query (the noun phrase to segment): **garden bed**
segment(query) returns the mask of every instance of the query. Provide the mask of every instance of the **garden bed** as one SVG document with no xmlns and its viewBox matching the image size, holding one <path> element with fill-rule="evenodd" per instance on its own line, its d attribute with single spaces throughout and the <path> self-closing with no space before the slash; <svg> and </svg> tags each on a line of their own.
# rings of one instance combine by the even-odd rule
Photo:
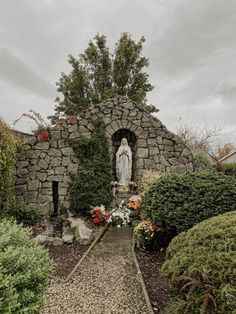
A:
<svg viewBox="0 0 236 314">
<path fill-rule="evenodd" d="M 160 274 L 160 269 L 163 264 L 165 260 L 165 252 L 145 252 L 137 251 L 137 255 L 139 263 L 149 296 L 153 307 L 154 313 L 160 313 L 161 310 L 163 310 L 169 298 L 169 289 L 167 283 Z"/>
<path fill-rule="evenodd" d="M 53 275 L 57 277 L 64 278 L 66 278 L 70 273 L 73 269 L 79 260 L 83 255 L 88 248 L 88 246 L 86 245 L 81 245 L 77 242 L 75 242 L 75 243 L 67 245 L 57 246 L 53 246 L 51 245 L 47 247 L 48 249 L 50 258 L 54 261 L 55 267 L 55 269 Z"/>
</svg>

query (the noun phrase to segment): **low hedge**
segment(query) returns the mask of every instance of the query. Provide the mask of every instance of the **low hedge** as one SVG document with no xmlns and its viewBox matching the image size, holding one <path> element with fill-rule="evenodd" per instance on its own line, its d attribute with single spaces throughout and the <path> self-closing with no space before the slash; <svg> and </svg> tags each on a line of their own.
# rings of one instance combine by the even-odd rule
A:
<svg viewBox="0 0 236 314">
<path fill-rule="evenodd" d="M 42 220 L 43 216 L 43 212 L 41 208 L 32 206 L 30 206 L 23 204 L 14 204 L 7 210 L 7 214 L 15 219 L 16 219 L 17 223 L 22 223 L 26 225 L 31 225 L 36 223 Z"/>
<path fill-rule="evenodd" d="M 37 244 L 34 240 L 30 238 L 30 231 L 25 229 L 14 223 L 5 220 L 0 223 L 0 313 L 8 314 L 23 313 L 39 313 L 43 305 L 43 294 L 47 287 L 49 274 L 52 272 L 53 267 L 46 250 Z"/>
<path fill-rule="evenodd" d="M 234 211 L 208 219 L 198 224 L 186 232 L 182 233 L 173 239 L 168 248 L 167 253 L 169 258 L 162 267 L 162 273 L 168 280 L 172 288 L 172 300 L 167 307 L 165 313 L 186 314 L 213 314 L 236 313 L 236 212 Z"/>
<path fill-rule="evenodd" d="M 232 176 L 236 177 L 236 163 L 229 163 L 225 164 L 221 163 L 222 164 L 216 164 L 215 166 L 216 170 L 223 173 L 223 174 Z"/>
<path fill-rule="evenodd" d="M 232 177 L 217 173 L 202 172 L 200 173 L 195 173 L 173 174 L 162 177 L 149 188 L 142 199 L 142 206 L 145 211 L 148 218 L 162 224 L 168 228 L 176 228 L 177 232 L 187 230 L 197 223 L 214 216 L 236 209 L 236 179 Z"/>
</svg>

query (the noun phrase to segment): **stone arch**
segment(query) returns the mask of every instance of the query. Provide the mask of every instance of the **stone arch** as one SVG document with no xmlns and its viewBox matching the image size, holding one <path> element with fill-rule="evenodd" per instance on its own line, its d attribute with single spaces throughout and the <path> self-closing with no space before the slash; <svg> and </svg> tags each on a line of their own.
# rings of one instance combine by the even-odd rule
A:
<svg viewBox="0 0 236 314">
<path fill-rule="evenodd" d="M 112 175 L 115 180 L 116 180 L 116 170 L 115 172 L 116 166 L 115 168 L 116 162 L 116 153 L 121 143 L 122 138 L 126 138 L 128 142 L 132 152 L 132 178 L 130 179 L 134 180 L 135 178 L 136 170 L 135 163 L 136 157 L 135 159 L 137 147 L 137 137 L 134 132 L 128 129 L 124 128 L 121 128 L 114 132 L 111 137 L 112 147 Z"/>
</svg>

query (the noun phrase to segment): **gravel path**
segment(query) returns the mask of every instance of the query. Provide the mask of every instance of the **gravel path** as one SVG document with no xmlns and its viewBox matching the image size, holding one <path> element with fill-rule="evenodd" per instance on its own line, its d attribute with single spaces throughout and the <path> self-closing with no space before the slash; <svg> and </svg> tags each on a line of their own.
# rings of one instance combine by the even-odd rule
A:
<svg viewBox="0 0 236 314">
<path fill-rule="evenodd" d="M 133 259 L 131 251 L 131 242 L 127 237 L 121 238 L 113 237 L 108 235 L 102 244 L 99 244 L 90 256 L 82 264 L 72 279 L 67 283 L 62 283 L 56 280 L 52 280 L 45 298 L 45 308 L 42 314 L 68 314 L 81 314 L 85 313 L 98 314 L 148 314 L 148 310 L 146 305 L 141 286 L 137 278 L 136 268 Z"/>
</svg>

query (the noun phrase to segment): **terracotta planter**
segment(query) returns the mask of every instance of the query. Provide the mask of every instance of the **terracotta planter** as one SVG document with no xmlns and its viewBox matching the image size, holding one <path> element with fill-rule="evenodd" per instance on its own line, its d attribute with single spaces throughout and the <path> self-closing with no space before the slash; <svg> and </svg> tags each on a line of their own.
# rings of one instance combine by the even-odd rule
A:
<svg viewBox="0 0 236 314">
<path fill-rule="evenodd" d="M 73 125 L 77 123 L 77 120 L 75 116 L 71 116 L 67 117 L 67 120 L 66 120 L 68 124 L 69 124 Z"/>
<path fill-rule="evenodd" d="M 49 140 L 49 132 L 45 130 L 40 130 L 38 133 L 37 138 L 38 136 L 38 141 L 41 142 L 45 142 Z"/>
</svg>

